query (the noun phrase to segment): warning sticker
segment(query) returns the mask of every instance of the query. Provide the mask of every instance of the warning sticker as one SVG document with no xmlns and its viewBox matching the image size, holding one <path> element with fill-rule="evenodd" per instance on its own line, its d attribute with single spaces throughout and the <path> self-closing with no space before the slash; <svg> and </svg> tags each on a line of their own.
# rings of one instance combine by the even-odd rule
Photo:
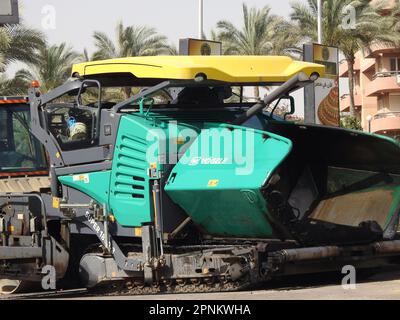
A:
<svg viewBox="0 0 400 320">
<path fill-rule="evenodd" d="M 150 169 L 157 169 L 157 163 L 151 163 L 150 165 Z"/>
<path fill-rule="evenodd" d="M 182 137 L 178 137 L 177 140 L 177 145 L 184 145 L 186 143 L 186 139 L 185 139 Z"/>
<path fill-rule="evenodd" d="M 86 184 L 90 183 L 89 175 L 88 174 L 84 174 L 82 175 L 75 175 L 73 176 L 73 180 L 74 182 L 79 181 L 84 182 Z"/>
<path fill-rule="evenodd" d="M 209 180 L 208 185 L 208 187 L 217 187 L 219 183 L 219 180 Z"/>
</svg>

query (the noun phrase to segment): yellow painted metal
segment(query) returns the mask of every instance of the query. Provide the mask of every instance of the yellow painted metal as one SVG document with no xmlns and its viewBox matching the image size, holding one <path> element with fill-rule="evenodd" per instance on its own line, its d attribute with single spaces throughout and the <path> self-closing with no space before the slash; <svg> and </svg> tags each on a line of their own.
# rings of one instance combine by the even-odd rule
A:
<svg viewBox="0 0 400 320">
<path fill-rule="evenodd" d="M 140 228 L 134 228 L 134 233 L 135 237 L 141 237 L 142 235 L 142 229 Z"/>
<path fill-rule="evenodd" d="M 147 79 L 190 80 L 202 73 L 206 75 L 208 80 L 213 80 L 234 83 L 281 83 L 286 81 L 299 72 L 304 72 L 309 76 L 313 73 L 318 73 L 322 77 L 325 73 L 325 67 L 322 65 L 294 60 L 288 57 L 282 56 L 155 56 L 151 57 L 137 57 L 105 60 L 101 61 L 95 61 L 78 64 L 73 66 L 72 75 L 87 76 L 86 77 L 116 73 L 129 73 L 138 78 Z"/>
<path fill-rule="evenodd" d="M 58 209 L 60 205 L 60 199 L 57 197 L 53 197 L 53 202 L 52 200 L 53 204 L 53 208 Z"/>
</svg>

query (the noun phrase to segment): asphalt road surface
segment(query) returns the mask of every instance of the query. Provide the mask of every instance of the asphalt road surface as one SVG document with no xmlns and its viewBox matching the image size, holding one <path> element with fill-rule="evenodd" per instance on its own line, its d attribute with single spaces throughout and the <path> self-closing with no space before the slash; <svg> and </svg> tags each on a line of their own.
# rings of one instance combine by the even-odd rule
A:
<svg viewBox="0 0 400 320">
<path fill-rule="evenodd" d="M 155 295 L 141 296 L 95 296 L 87 295 L 86 290 L 82 289 L 67 291 L 62 291 L 58 293 L 47 292 L 9 296 L 0 296 L 0 300 L 41 299 L 86 300 L 199 300 L 298 300 L 400 300 L 400 269 L 391 269 L 382 271 L 367 279 L 357 279 L 355 289 L 345 289 L 341 284 L 341 277 L 325 275 L 299 276 L 278 281 L 277 280 L 268 284 L 257 290 L 226 293 L 184 294 Z"/>
<path fill-rule="evenodd" d="M 327 277 L 326 275 L 298 277 L 270 284 L 259 290 L 251 291 L 227 293 L 187 294 L 159 295 L 152 296 L 92 297 L 72 297 L 68 299 L 99 300 L 107 299 L 120 300 L 362 300 L 366 299 L 383 300 L 400 300 L 400 270 L 388 270 L 372 277 L 367 280 L 358 281 L 355 289 L 344 289 L 341 284 L 341 279 Z"/>
</svg>

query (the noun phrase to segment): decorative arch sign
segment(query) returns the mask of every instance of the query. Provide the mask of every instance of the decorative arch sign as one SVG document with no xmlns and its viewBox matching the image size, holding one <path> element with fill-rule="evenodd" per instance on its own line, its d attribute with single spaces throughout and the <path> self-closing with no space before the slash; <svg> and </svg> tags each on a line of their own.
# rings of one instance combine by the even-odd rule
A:
<svg viewBox="0 0 400 320">
<path fill-rule="evenodd" d="M 339 64 L 339 52 L 337 47 L 331 47 L 318 44 L 304 44 L 304 61 L 316 63 L 324 65 L 326 68 L 326 72 L 325 76 L 318 79 L 314 84 L 310 85 L 305 88 L 305 122 L 307 123 L 320 124 L 330 126 L 340 126 L 339 74 L 338 70 Z"/>
</svg>

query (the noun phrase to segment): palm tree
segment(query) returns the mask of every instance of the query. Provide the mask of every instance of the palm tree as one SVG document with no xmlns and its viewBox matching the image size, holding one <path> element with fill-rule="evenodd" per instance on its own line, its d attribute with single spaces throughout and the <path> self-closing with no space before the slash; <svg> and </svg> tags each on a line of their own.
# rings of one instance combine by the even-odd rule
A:
<svg viewBox="0 0 400 320">
<path fill-rule="evenodd" d="M 168 55 L 174 56 L 179 55 L 179 50 L 176 46 L 175 44 L 171 43 L 168 47 L 165 53 Z"/>
<path fill-rule="evenodd" d="M 309 40 L 313 41 L 317 41 L 318 37 L 318 29 L 315 27 L 319 25 L 317 21 L 318 13 L 317 0 L 306 0 L 307 4 L 304 4 L 303 1 L 299 2 L 292 2 L 291 4 L 292 12 L 290 16 L 292 21 L 297 22 L 301 29 L 305 37 L 309 38 Z"/>
<path fill-rule="evenodd" d="M 0 74 L 0 95 L 3 96 L 25 96 L 27 95 L 27 91 L 29 86 L 28 83 L 18 78 L 13 78 L 11 79 L 7 78 L 5 74 L 3 73 L 4 74 Z"/>
<path fill-rule="evenodd" d="M 0 28 L 0 72 L 4 72 L 5 67 L 11 63 L 17 61 L 28 63 L 37 63 L 39 59 L 37 52 L 37 50 L 45 44 L 44 35 L 39 31 L 28 28 L 22 25 L 6 25 Z"/>
<path fill-rule="evenodd" d="M 88 50 L 85 47 L 84 50 L 82 54 L 81 53 L 82 62 L 89 62 L 93 60 L 93 59 L 89 54 Z"/>
<path fill-rule="evenodd" d="M 271 9 L 268 5 L 260 9 L 254 8 L 248 8 L 246 4 L 243 4 L 243 25 L 239 30 L 233 23 L 224 20 L 217 23 L 217 33 L 213 32 L 213 37 L 223 42 L 224 54 L 239 55 L 268 55 L 286 54 L 285 49 L 298 46 L 300 38 L 300 32 L 293 32 L 289 34 L 286 32 L 289 27 L 295 28 L 294 25 L 275 15 L 271 14 Z M 259 88 L 255 87 L 254 92 L 256 97 L 259 98 Z"/>
<path fill-rule="evenodd" d="M 302 45 L 305 41 L 305 36 L 300 31 L 299 27 L 295 23 L 287 21 L 280 17 L 277 26 L 276 31 L 273 38 L 273 45 L 272 50 L 268 53 L 271 55 L 288 55 L 295 58 L 301 58 L 303 53 Z"/>
<path fill-rule="evenodd" d="M 6 66 L 5 67 L 4 51 L 8 49 L 9 43 L 9 38 L 4 29 L 5 28 L 0 28 L 0 70 L 4 70 Z"/>
<path fill-rule="evenodd" d="M 64 83 L 70 76 L 72 65 L 78 62 L 82 59 L 80 55 L 74 51 L 64 43 L 59 45 L 43 46 L 39 49 L 39 60 L 35 63 L 27 63 L 29 69 L 22 69 L 16 73 L 16 78 L 28 82 L 33 80 L 37 80 L 40 82 L 42 91 L 46 92 Z"/>
<path fill-rule="evenodd" d="M 96 31 L 94 34 L 95 45 L 97 50 L 94 54 L 93 59 L 96 60 L 125 57 L 158 55 L 166 52 L 169 48 L 166 37 L 162 35 L 158 35 L 154 28 L 143 26 L 131 26 L 125 27 L 121 21 L 117 26 L 116 31 L 117 41 L 115 44 L 105 33 Z"/>
<path fill-rule="evenodd" d="M 117 42 L 115 43 L 105 33 L 96 31 L 93 36 L 95 41 L 96 52 L 93 55 L 92 60 L 98 60 L 127 57 L 144 56 L 150 56 L 162 54 L 170 54 L 175 51 L 167 44 L 167 38 L 162 35 L 158 35 L 155 29 L 147 26 L 131 26 L 125 27 L 121 21 L 116 28 L 116 36 Z M 132 91 L 130 87 L 127 87 L 122 89 L 126 99 L 130 96 Z"/>
<path fill-rule="evenodd" d="M 354 92 L 354 70 L 355 54 L 364 48 L 375 42 L 392 43 L 398 43 L 399 39 L 399 34 L 395 27 L 396 20 L 394 15 L 381 15 L 380 13 L 387 3 L 384 1 L 379 2 L 375 5 L 371 5 L 369 0 L 323 0 L 323 40 L 325 45 L 334 46 L 338 47 L 345 57 L 348 65 L 350 100 L 350 113 L 353 117 L 355 113 Z M 317 0 L 307 0 L 307 4 L 296 2 L 292 4 L 292 8 L 291 19 L 298 23 L 299 27 L 310 40 L 316 41 L 317 37 Z M 345 18 L 343 13 L 349 4 L 355 9 L 356 17 L 353 27 L 349 28 L 344 25 Z"/>
<path fill-rule="evenodd" d="M 37 51 L 39 47 L 44 45 L 45 43 L 44 37 L 42 33 L 36 30 L 25 27 L 22 25 L 7 25 L 0 27 L 0 95 L 26 95 L 27 86 L 19 79 L 8 79 L 4 73 L 8 65 L 14 62 L 19 61 L 29 63 L 34 63 L 38 62 L 38 58 Z"/>
</svg>

